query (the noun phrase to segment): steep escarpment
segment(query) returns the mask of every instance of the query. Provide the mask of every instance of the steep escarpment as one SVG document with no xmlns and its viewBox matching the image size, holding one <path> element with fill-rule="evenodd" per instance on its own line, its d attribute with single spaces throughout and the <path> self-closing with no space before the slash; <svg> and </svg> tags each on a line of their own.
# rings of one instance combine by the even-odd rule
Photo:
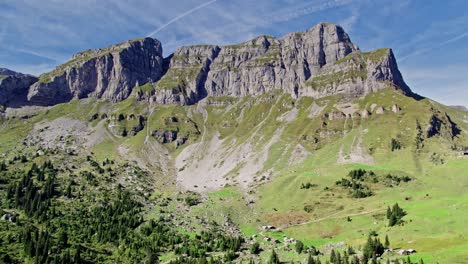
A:
<svg viewBox="0 0 468 264">
<path fill-rule="evenodd" d="M 27 75 L 23 74 L 6 69 L 0 68 L 0 106 L 15 107 L 21 106 L 27 103 L 27 97 L 29 86 L 36 82 L 38 80 L 35 76 Z"/>
<path fill-rule="evenodd" d="M 188 105 L 196 103 L 205 97 L 233 97 L 256 96 L 278 90 L 295 98 L 306 96 L 317 98 L 338 94 L 353 97 L 358 97 L 388 87 L 393 87 L 408 95 L 412 94 L 399 72 L 395 58 L 390 48 L 366 53 L 362 53 L 340 26 L 330 23 L 321 23 L 305 31 L 292 33 L 278 39 L 270 36 L 261 36 L 241 44 L 224 46 L 202 45 L 181 47 L 168 57 L 163 60 L 161 44 L 156 40 L 148 38 L 130 41 L 103 49 L 83 52 L 76 55 L 67 63 L 58 67 L 52 72 L 41 76 L 39 82 L 32 86 L 28 95 L 29 100 L 35 104 L 48 105 L 65 102 L 74 98 L 96 97 L 116 102 L 124 100 L 133 93 L 138 100 L 148 101 L 154 104 L 177 104 Z"/>
<path fill-rule="evenodd" d="M 102 49 L 95 50 L 91 50 L 76 54 L 70 61 L 63 65 L 58 66 L 55 70 L 49 73 L 41 75 L 39 81 L 30 87 L 28 98 L 32 103 L 40 105 L 51 105 L 68 101 L 74 98 L 80 98 L 93 97 L 107 99 L 115 102 L 120 101 L 128 97 L 135 86 L 144 83 L 157 80 L 161 77 L 163 70 L 162 48 L 160 42 L 154 39 L 148 38 L 129 41 Z"/>
<path fill-rule="evenodd" d="M 280 39 L 269 36 L 261 36 L 245 43 L 220 47 L 214 46 L 201 46 L 185 47 L 177 51 L 172 58 L 168 73 L 155 85 L 153 101 L 158 103 L 167 102 L 168 97 L 171 103 L 178 102 L 184 104 L 189 104 L 204 96 L 217 97 L 228 96 L 232 97 L 257 96 L 278 89 L 296 98 L 306 96 L 317 98 L 338 94 L 354 97 L 363 96 L 371 92 L 390 87 L 400 90 L 405 94 L 412 95 L 411 91 L 404 81 L 399 71 L 395 58 L 391 49 L 382 49 L 365 53 L 361 52 L 357 46 L 352 43 L 349 37 L 340 26 L 329 23 L 322 23 L 304 32 L 292 33 Z M 192 57 L 192 61 L 187 61 L 187 57 Z"/>
<path fill-rule="evenodd" d="M 199 46 L 185 47 L 177 51 L 171 59 L 171 66 L 168 72 L 169 77 L 165 76 L 156 84 L 156 88 L 171 89 L 176 84 L 179 94 L 187 94 L 192 100 L 178 100 L 182 103 L 192 102 L 194 98 L 230 96 L 235 97 L 262 95 L 278 88 L 295 97 L 306 94 L 302 91 L 304 87 L 304 82 L 317 73 L 325 65 L 334 63 L 352 52 L 360 50 L 351 41 L 349 37 L 340 26 L 328 23 L 322 23 L 304 32 L 292 33 L 280 39 L 269 36 L 261 36 L 241 44 L 220 47 L 214 46 Z M 157 98 L 152 101 L 160 102 L 162 98 L 168 97 L 167 91 L 158 97 L 161 92 L 155 92 Z M 174 72 L 179 73 L 175 79 Z M 187 62 L 187 57 L 193 57 Z"/>
<path fill-rule="evenodd" d="M 306 88 L 302 90 L 303 95 L 318 98 L 338 94 L 344 94 L 349 96 L 358 97 L 389 87 L 399 90 L 407 95 L 414 95 L 406 84 L 397 66 L 396 60 L 391 49 L 380 49 L 372 52 L 363 52 L 357 51 L 352 53 L 333 64 L 327 65 L 319 70 L 317 75 L 311 77 L 305 84 Z"/>
</svg>

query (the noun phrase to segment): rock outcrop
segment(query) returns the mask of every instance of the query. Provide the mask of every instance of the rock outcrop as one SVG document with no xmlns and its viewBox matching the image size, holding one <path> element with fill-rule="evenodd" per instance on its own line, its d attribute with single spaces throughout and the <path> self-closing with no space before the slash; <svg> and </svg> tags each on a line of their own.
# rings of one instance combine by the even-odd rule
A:
<svg viewBox="0 0 468 264">
<path fill-rule="evenodd" d="M 125 42 L 102 49 L 85 51 L 74 55 L 70 61 L 63 65 L 59 66 L 53 71 L 49 73 L 41 75 L 39 81 L 30 87 L 28 98 L 32 103 L 39 105 L 51 105 L 68 101 L 74 98 L 80 98 L 93 97 L 106 99 L 116 102 L 126 99 L 130 94 L 133 88 L 137 85 L 153 81 L 159 80 L 163 73 L 163 66 L 162 47 L 160 42 L 151 38 L 146 38 Z"/>
<path fill-rule="evenodd" d="M 176 51 L 171 60 L 168 72 L 156 85 L 154 102 L 166 102 L 169 97 L 171 102 L 190 103 L 206 96 L 218 97 L 225 96 L 238 97 L 260 95 L 274 90 L 279 89 L 296 97 L 306 95 L 303 91 L 304 83 L 312 76 L 317 74 L 324 65 L 331 64 L 351 53 L 360 50 L 351 41 L 349 37 L 340 26 L 329 23 L 322 23 L 306 31 L 297 33 L 292 33 L 280 39 L 269 36 L 261 36 L 245 43 L 220 47 L 216 46 L 198 46 L 184 47 Z"/>
<path fill-rule="evenodd" d="M 29 87 L 39 79 L 30 75 L 26 75 L 6 69 L 0 67 L 0 105 L 10 107 L 18 107 L 27 104 L 27 96 Z"/>
<path fill-rule="evenodd" d="M 391 49 L 380 49 L 372 52 L 364 52 L 356 51 L 350 54 L 333 64 L 325 65 L 316 75 L 309 79 L 306 83 L 307 88 L 304 89 L 303 95 L 311 96 L 317 98 L 338 94 L 343 94 L 354 97 L 358 97 L 389 87 L 400 90 L 407 95 L 413 95 L 410 89 L 405 83 L 397 65 L 396 60 Z"/>
<path fill-rule="evenodd" d="M 203 45 L 182 47 L 163 60 L 161 44 L 157 41 L 149 38 L 130 41 L 103 49 L 83 52 L 74 56 L 70 62 L 58 67 L 52 72 L 41 76 L 39 82 L 31 87 L 28 97 L 35 104 L 49 105 L 67 101 L 73 98 L 93 97 L 107 99 L 115 102 L 123 100 L 133 93 L 138 100 L 145 100 L 154 104 L 193 104 L 207 97 L 232 97 L 255 96 L 276 90 L 280 90 L 296 98 L 304 96 L 319 98 L 337 94 L 342 94 L 349 97 L 358 97 L 390 86 L 408 95 L 413 94 L 403 80 L 392 51 L 385 49 L 365 53 L 352 43 L 349 37 L 340 26 L 329 23 L 321 23 L 306 31 L 289 34 L 279 39 L 269 36 L 261 36 L 241 44 L 224 46 Z"/>
<path fill-rule="evenodd" d="M 426 129 L 426 137 L 429 138 L 436 136 L 440 136 L 447 139 L 451 140 L 455 137 L 459 135 L 461 131 L 457 125 L 451 119 L 447 114 L 448 113 L 443 113 L 436 109 L 432 109 L 433 113 L 430 118 L 429 122 Z"/>
</svg>

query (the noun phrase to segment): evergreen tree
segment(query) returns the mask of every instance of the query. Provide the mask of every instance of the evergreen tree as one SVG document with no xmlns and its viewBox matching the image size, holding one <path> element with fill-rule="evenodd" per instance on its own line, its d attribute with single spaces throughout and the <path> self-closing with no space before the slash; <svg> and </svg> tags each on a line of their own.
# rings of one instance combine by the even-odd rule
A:
<svg viewBox="0 0 468 264">
<path fill-rule="evenodd" d="M 297 240 L 296 243 L 295 248 L 297 253 L 300 254 L 301 254 L 304 248 L 304 244 L 301 241 Z"/>
<path fill-rule="evenodd" d="M 71 199 L 72 197 L 72 190 L 71 183 L 69 183 L 66 190 L 65 194 L 67 198 Z"/>
<path fill-rule="evenodd" d="M 269 259 L 268 264 L 279 264 L 280 262 L 279 258 L 277 254 L 273 248 L 272 253 Z"/>
<path fill-rule="evenodd" d="M 390 207 L 387 211 L 387 218 L 389 221 L 389 225 L 390 227 L 395 225 L 398 224 L 402 223 L 402 219 L 407 213 L 400 207 L 399 206 L 397 202 L 392 208 L 391 210 Z"/>
<path fill-rule="evenodd" d="M 7 166 L 3 160 L 1 163 L 0 161 L 0 171 L 6 171 L 7 170 Z"/>
<path fill-rule="evenodd" d="M 390 244 L 389 239 L 387 234 L 385 237 L 385 245 L 384 243 L 385 248 L 389 249 L 390 248 Z"/>
<path fill-rule="evenodd" d="M 333 250 L 335 249 L 332 249 L 330 255 L 330 262 L 332 263 L 336 263 L 337 260 L 335 251 Z"/>
</svg>

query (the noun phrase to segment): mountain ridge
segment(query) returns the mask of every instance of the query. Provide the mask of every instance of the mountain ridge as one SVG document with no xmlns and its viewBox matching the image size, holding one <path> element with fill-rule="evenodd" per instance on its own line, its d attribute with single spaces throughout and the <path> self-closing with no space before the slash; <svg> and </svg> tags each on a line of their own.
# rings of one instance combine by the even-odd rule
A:
<svg viewBox="0 0 468 264">
<path fill-rule="evenodd" d="M 143 38 L 131 40 L 99 49 L 80 52 L 72 56 L 71 60 L 56 67 L 53 71 L 40 75 L 38 81 L 30 86 L 20 88 L 28 90 L 26 103 L 34 105 L 53 105 L 76 99 L 92 97 L 119 102 L 134 94 L 139 100 L 146 100 L 155 104 L 193 104 L 206 97 L 262 95 L 272 90 L 280 90 L 296 98 L 305 96 L 319 98 L 340 93 L 350 97 L 359 97 L 389 86 L 401 91 L 406 95 L 415 96 L 406 84 L 398 68 L 392 49 L 382 49 L 371 52 L 361 52 L 358 46 L 353 43 L 343 28 L 335 24 L 322 22 L 305 31 L 290 33 L 280 38 L 263 35 L 239 44 L 222 46 L 214 45 L 197 45 L 180 47 L 172 54 L 164 58 L 161 44 L 157 39 Z"/>
</svg>

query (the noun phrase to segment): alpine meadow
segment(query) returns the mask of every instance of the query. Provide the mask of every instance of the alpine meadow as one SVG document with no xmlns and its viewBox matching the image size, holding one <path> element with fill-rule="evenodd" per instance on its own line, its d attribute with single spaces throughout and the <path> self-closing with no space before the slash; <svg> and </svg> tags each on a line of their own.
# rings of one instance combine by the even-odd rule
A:
<svg viewBox="0 0 468 264">
<path fill-rule="evenodd" d="M 37 76 L 0 68 L 0 263 L 308 263 L 358 264 L 379 263 L 468 263 L 468 111 L 462 107 L 447 106 L 417 93 L 406 83 L 393 49 L 361 50 L 339 24 L 322 22 L 302 31 L 289 33 L 281 37 L 262 35 L 239 44 L 181 46 L 168 56 L 163 54 L 164 43 L 152 37 L 137 38 L 109 46 L 76 53 L 68 61 Z"/>
</svg>

